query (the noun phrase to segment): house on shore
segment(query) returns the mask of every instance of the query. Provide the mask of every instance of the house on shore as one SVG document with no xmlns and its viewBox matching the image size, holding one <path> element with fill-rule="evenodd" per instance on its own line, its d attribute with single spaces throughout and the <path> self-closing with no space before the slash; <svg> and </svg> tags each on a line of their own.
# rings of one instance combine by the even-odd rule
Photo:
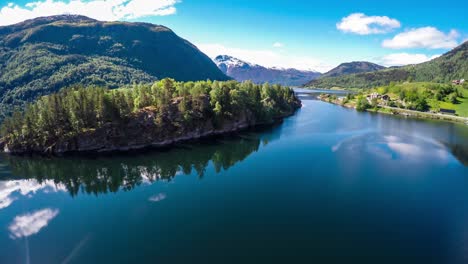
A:
<svg viewBox="0 0 468 264">
<path fill-rule="evenodd" d="M 381 99 L 381 104 L 387 106 L 389 105 L 390 101 L 390 96 L 388 95 L 383 95 L 379 98 Z"/>
<path fill-rule="evenodd" d="M 375 92 L 373 93 L 372 93 L 366 96 L 367 101 L 370 103 L 372 103 L 372 100 L 375 99 L 380 99 L 381 95 Z"/>
<path fill-rule="evenodd" d="M 370 99 L 372 100 L 375 99 L 379 99 L 381 97 L 379 93 L 373 92 L 375 93 L 371 93 L 370 95 Z"/>
</svg>

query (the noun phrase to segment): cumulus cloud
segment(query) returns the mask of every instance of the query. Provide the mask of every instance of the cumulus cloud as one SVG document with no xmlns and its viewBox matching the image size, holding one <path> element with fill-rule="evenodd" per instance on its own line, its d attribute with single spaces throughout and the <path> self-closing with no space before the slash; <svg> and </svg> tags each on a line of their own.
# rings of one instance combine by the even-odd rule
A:
<svg viewBox="0 0 468 264">
<path fill-rule="evenodd" d="M 284 44 L 279 42 L 275 42 L 273 45 L 274 48 L 283 48 L 285 45 Z"/>
<path fill-rule="evenodd" d="M 439 142 L 435 142 L 432 140 L 424 138 L 414 138 L 415 142 L 423 141 L 432 148 L 431 151 L 427 151 L 421 148 L 420 144 L 414 143 L 410 140 L 405 140 L 401 138 L 393 136 L 385 136 L 384 138 L 389 148 L 390 149 L 404 158 L 404 159 L 409 160 L 417 161 L 426 160 L 426 158 L 431 158 L 443 162 L 447 161 L 449 154 L 443 145 L 442 146 Z"/>
<path fill-rule="evenodd" d="M 386 16 L 368 16 L 362 13 L 353 13 L 348 16 L 343 18 L 336 26 L 338 30 L 348 33 L 352 33 L 362 35 L 377 34 L 381 34 L 390 32 L 395 29 L 401 27 L 400 21 L 390 18 Z"/>
<path fill-rule="evenodd" d="M 18 199 L 15 197 L 11 197 L 7 196 L 5 197 L 0 197 L 0 210 L 8 207 L 15 201 Z"/>
<path fill-rule="evenodd" d="M 8 228 L 11 233 L 11 238 L 14 239 L 18 238 L 27 237 L 38 233 L 42 229 L 47 226 L 49 222 L 57 216 L 60 210 L 47 208 L 46 209 L 40 210 L 22 215 L 16 216 L 13 221 Z"/>
<path fill-rule="evenodd" d="M 15 201 L 17 200 L 19 195 L 28 196 L 36 193 L 39 191 L 50 192 L 66 191 L 66 187 L 60 184 L 55 184 L 52 180 L 47 180 L 41 183 L 36 180 L 13 180 L 11 181 L 0 181 L 0 210 L 9 206 Z"/>
<path fill-rule="evenodd" d="M 440 56 L 441 55 L 428 56 L 424 54 L 419 54 L 399 53 L 393 53 L 395 54 L 390 54 L 385 56 L 381 58 L 381 62 L 379 62 L 385 66 L 400 66 L 412 64 L 416 64 L 428 61 L 436 58 Z"/>
<path fill-rule="evenodd" d="M 197 44 L 198 48 L 210 57 L 214 58 L 218 55 L 229 55 L 245 61 L 261 65 L 267 67 L 289 68 L 293 68 L 301 70 L 313 70 L 321 72 L 325 72 L 333 68 L 333 66 L 318 59 L 305 56 L 294 56 L 275 50 L 263 49 L 265 50 L 258 50 L 237 48 L 225 46 L 221 44 L 211 43 L 213 44 Z"/>
<path fill-rule="evenodd" d="M 424 27 L 420 28 L 412 29 L 411 30 L 398 34 L 391 39 L 383 40 L 382 46 L 386 48 L 398 49 L 411 48 L 417 48 L 440 49 L 450 49 L 456 47 L 458 44 L 459 33 L 455 30 L 451 30 L 450 32 L 446 34 L 440 31 L 434 27 Z"/>
<path fill-rule="evenodd" d="M 161 193 L 154 195 L 149 198 L 148 200 L 151 202 L 159 202 L 165 199 L 166 199 L 167 195 L 164 193 Z"/>
<path fill-rule="evenodd" d="M 180 0 L 92 0 L 88 1 L 84 0 L 71 0 L 67 1 L 63 0 L 56 1 L 52 0 L 38 0 L 40 1 L 26 3 L 23 7 L 17 4 L 10 3 L 0 8 L 0 25 L 7 25 L 16 23 L 37 17 L 65 14 L 73 14 L 84 15 L 98 20 L 111 21 L 127 19 L 133 19 L 148 16 L 162 16 L 171 15 L 176 13 L 176 5 Z"/>
</svg>

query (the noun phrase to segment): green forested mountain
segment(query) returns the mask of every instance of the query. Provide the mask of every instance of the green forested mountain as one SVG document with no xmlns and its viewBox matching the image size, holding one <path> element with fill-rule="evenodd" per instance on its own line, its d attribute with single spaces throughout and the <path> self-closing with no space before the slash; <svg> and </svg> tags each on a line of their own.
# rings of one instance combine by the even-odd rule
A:
<svg viewBox="0 0 468 264">
<path fill-rule="evenodd" d="M 397 68 L 386 69 L 374 72 L 363 73 L 334 77 L 320 78 L 312 81 L 305 85 L 306 87 L 329 88 L 335 87 L 350 88 L 369 88 L 386 85 L 392 82 L 412 81 L 446 83 L 456 79 L 468 79 L 468 41 L 458 47 L 440 57 L 424 63 Z"/>
<path fill-rule="evenodd" d="M 0 119 L 12 111 L 12 106 L 23 106 L 24 102 L 31 101 L 39 96 L 48 94 L 71 85 L 97 85 L 112 88 L 120 87 L 125 84 L 149 82 L 168 77 L 182 81 L 199 80 L 224 80 L 228 79 L 209 58 L 189 42 L 179 37 L 171 30 L 163 26 L 144 23 L 114 22 L 103 22 L 80 16 L 64 15 L 33 19 L 15 25 L 0 27 Z"/>
<path fill-rule="evenodd" d="M 276 85 L 256 85 L 251 82 L 238 83 L 234 81 L 222 82 L 215 81 L 177 82 L 171 79 L 164 79 L 153 84 L 140 84 L 130 88 L 116 89 L 111 90 L 97 87 L 63 89 L 57 93 L 42 97 L 36 102 L 29 105 L 23 113 L 15 112 L 12 117 L 6 119 L 2 125 L 3 143 L 7 152 L 20 153 L 58 153 L 92 151 L 108 151 L 137 148 L 144 146 L 165 145 L 185 139 L 192 139 L 204 136 L 234 131 L 261 123 L 268 123 L 293 113 L 301 104 L 291 89 Z"/>
<path fill-rule="evenodd" d="M 351 74 L 368 72 L 372 72 L 380 70 L 385 69 L 385 67 L 370 62 L 360 61 L 354 61 L 356 62 L 343 63 L 331 70 L 323 74 L 320 78 L 330 77 L 334 77 Z"/>
</svg>

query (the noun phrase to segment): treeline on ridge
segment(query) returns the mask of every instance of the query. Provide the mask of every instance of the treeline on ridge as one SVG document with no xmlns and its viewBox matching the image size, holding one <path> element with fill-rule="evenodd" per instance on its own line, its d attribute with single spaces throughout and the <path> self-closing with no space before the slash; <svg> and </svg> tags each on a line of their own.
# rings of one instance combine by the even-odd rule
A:
<svg viewBox="0 0 468 264">
<path fill-rule="evenodd" d="M 270 122 L 274 119 L 290 113 L 300 104 L 292 89 L 276 85 L 256 85 L 250 82 L 239 83 L 234 81 L 221 82 L 217 81 L 177 82 L 171 79 L 164 79 L 151 84 L 141 84 L 131 87 L 116 89 L 111 89 L 96 87 L 77 87 L 65 89 L 53 94 L 42 97 L 36 102 L 28 105 L 23 113 L 15 112 L 12 117 L 6 119 L 2 125 L 3 142 L 9 146 L 19 146 L 30 149 L 45 149 L 59 141 L 66 140 L 87 132 L 96 130 L 110 124 L 124 127 L 137 118 L 142 111 L 151 112 L 152 121 L 156 128 L 162 128 L 158 135 L 164 133 L 169 123 L 171 128 L 184 127 L 183 131 L 190 131 L 191 127 L 196 126 L 202 121 L 210 120 L 214 127 L 221 127 L 226 120 L 235 120 L 248 116 L 257 123 L 262 122 Z"/>
<path fill-rule="evenodd" d="M 453 80 L 468 79 L 468 41 L 465 41 L 463 44 L 448 52 L 441 56 L 429 61 L 423 63 L 394 68 L 390 68 L 377 71 L 330 77 L 318 78 L 304 85 L 305 87 L 328 88 L 338 87 L 345 88 L 372 88 L 389 85 L 392 82 L 422 82 L 449 83 Z"/>
</svg>

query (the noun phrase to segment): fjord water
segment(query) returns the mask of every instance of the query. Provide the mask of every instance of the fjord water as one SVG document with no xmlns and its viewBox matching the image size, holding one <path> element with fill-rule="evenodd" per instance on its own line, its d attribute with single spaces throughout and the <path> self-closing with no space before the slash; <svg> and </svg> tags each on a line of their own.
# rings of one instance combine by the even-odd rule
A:
<svg viewBox="0 0 468 264">
<path fill-rule="evenodd" d="M 169 150 L 93 158 L 54 158 L 52 159 L 2 156 L 0 176 L 0 263 L 297 263 L 468 263 L 468 127 L 460 124 L 408 119 L 376 114 L 360 113 L 303 96 L 303 108 L 278 126 L 200 142 L 181 144 Z"/>
</svg>

